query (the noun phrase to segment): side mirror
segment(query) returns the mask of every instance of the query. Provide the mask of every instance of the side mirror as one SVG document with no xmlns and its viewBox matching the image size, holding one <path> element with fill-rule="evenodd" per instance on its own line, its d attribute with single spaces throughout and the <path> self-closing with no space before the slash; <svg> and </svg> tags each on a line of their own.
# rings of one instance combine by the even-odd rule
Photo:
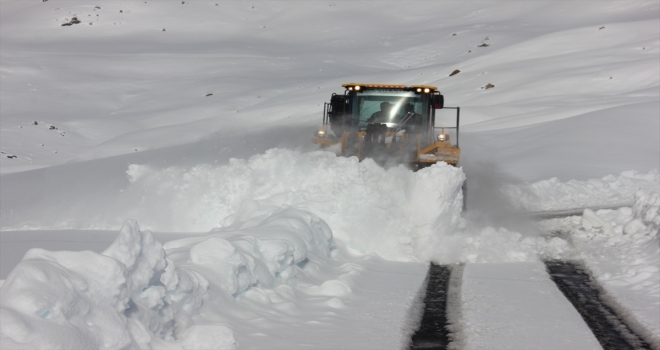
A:
<svg viewBox="0 0 660 350">
<path fill-rule="evenodd" d="M 342 95 L 333 94 L 330 101 L 331 109 L 330 114 L 334 115 L 343 114 L 345 113 L 346 105 L 346 96 Z"/>
<path fill-rule="evenodd" d="M 442 109 L 444 105 L 444 96 L 440 94 L 438 95 L 433 95 L 432 98 L 432 102 L 433 108 L 438 109 Z"/>
</svg>

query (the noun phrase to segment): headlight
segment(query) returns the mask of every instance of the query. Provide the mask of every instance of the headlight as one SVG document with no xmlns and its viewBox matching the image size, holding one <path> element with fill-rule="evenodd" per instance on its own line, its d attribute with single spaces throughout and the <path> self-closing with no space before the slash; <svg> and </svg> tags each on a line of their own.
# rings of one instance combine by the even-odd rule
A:
<svg viewBox="0 0 660 350">
<path fill-rule="evenodd" d="M 425 88 L 424 91 L 424 93 L 429 93 L 430 91 L 430 89 L 429 88 Z"/>
<path fill-rule="evenodd" d="M 357 91 L 358 91 L 362 88 L 358 85 L 357 85 L 353 88 Z"/>
<path fill-rule="evenodd" d="M 439 139 L 437 140 L 442 142 L 446 141 L 447 137 L 448 136 L 444 134 L 440 134 L 436 137 Z"/>
<path fill-rule="evenodd" d="M 417 92 L 419 93 L 423 90 L 421 88 L 417 88 L 416 91 Z"/>
<path fill-rule="evenodd" d="M 318 130 L 316 134 L 318 138 L 323 138 L 327 135 L 326 134 L 325 130 L 319 130 L 319 132 Z"/>
</svg>

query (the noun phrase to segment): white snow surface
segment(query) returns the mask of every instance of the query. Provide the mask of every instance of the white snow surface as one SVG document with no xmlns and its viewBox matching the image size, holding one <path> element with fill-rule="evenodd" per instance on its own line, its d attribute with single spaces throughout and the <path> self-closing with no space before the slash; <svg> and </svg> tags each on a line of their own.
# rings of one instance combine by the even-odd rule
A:
<svg viewBox="0 0 660 350">
<path fill-rule="evenodd" d="M 629 325 L 637 332 L 645 337 L 655 348 L 660 347 L 660 337 L 657 330 L 660 326 L 660 187 L 651 192 L 637 191 L 635 204 L 631 207 L 623 207 L 616 210 L 604 209 L 595 212 L 587 209 L 582 216 L 549 220 L 543 223 L 544 230 L 554 231 L 571 240 L 575 248 L 572 258 L 582 261 L 592 273 L 598 283 L 604 290 L 606 298 L 624 317 Z"/>
<path fill-rule="evenodd" d="M 240 344 L 247 348 L 286 348 L 301 344 L 325 348 L 363 348 L 367 346 L 397 349 L 407 344 L 415 326 L 415 321 L 409 314 L 418 295 L 406 285 L 392 286 L 389 276 L 394 272 L 400 275 L 399 281 L 420 286 L 425 276 L 426 264 L 411 264 L 401 267 L 379 260 L 372 264 L 373 257 L 354 258 L 337 251 L 331 230 L 325 222 L 311 213 L 287 206 L 271 212 L 258 210 L 245 211 L 227 227 L 211 231 L 208 235 L 171 241 L 162 246 L 149 231 L 141 231 L 135 221 L 126 221 L 113 245 L 99 255 L 90 251 L 72 252 L 51 252 L 37 248 L 30 250 L 2 284 L 0 303 L 3 326 L 0 341 L 1 348 L 88 348 L 111 349 L 163 348 L 174 349 L 234 349 Z M 375 268 L 388 266 L 386 278 L 365 274 L 365 268 Z M 353 296 L 353 287 L 373 301 L 367 302 Z M 366 337 L 356 326 L 365 327 L 378 332 Z M 330 330 L 353 336 L 345 338 L 328 331 L 327 325 L 333 325 Z M 372 324 L 385 316 L 391 321 Z M 362 309 L 368 311 L 364 317 L 355 315 Z M 299 334 L 300 327 L 304 327 L 306 335 Z M 356 303 L 347 313 L 341 311 Z M 352 320 L 342 327 L 341 320 Z M 242 330 L 237 336 L 231 328 Z"/>
<path fill-rule="evenodd" d="M 658 201 L 660 158 L 660 7 L 657 1 L 474 1 L 470 2 L 194 1 L 37 1 L 3 0 L 0 9 L 0 230 L 4 265 L 31 244 L 18 236 L 30 229 L 39 249 L 30 249 L 0 284 L 0 348 L 167 348 L 182 349 L 405 348 L 419 320 L 426 262 L 465 263 L 465 278 L 454 297 L 459 299 L 456 348 L 543 348 L 549 343 L 598 348 L 584 325 L 550 282 L 539 261 L 547 258 L 583 260 L 627 322 L 659 348 L 660 308 Z M 450 105 L 462 106 L 462 170 L 442 164 L 414 173 L 400 167 L 382 169 L 369 160 L 363 162 L 312 149 L 309 139 L 319 123 L 322 103 L 349 81 L 437 85 Z M 545 221 L 538 230 L 530 221 L 514 217 L 520 211 L 561 210 L 616 205 L 633 206 L 612 210 L 584 211 L 582 217 Z M 119 230 L 119 236 L 106 250 L 108 231 L 95 243 L 74 238 L 85 230 Z M 463 218 L 460 212 L 464 171 L 468 179 L 468 206 L 474 208 Z M 158 237 L 185 237 L 159 243 L 147 229 L 158 230 Z M 83 23 L 64 27 L 75 15 Z"/>
<path fill-rule="evenodd" d="M 190 169 L 172 167 L 157 171 L 146 166 L 130 165 L 127 172 L 132 183 L 124 190 L 124 197 L 117 202 L 123 211 L 116 216 L 140 217 L 144 226 L 156 230 L 201 231 L 222 225 L 226 226 L 245 215 L 251 215 L 265 205 L 277 208 L 286 205 L 312 212 L 322 218 L 332 227 L 334 234 L 351 248 L 366 253 L 375 253 L 387 259 L 404 261 L 429 260 L 433 253 L 429 246 L 436 235 L 450 234 L 459 226 L 462 201 L 461 186 L 465 176 L 461 170 L 443 163 L 415 173 L 401 166 L 385 170 L 371 160 L 360 162 L 355 158 L 336 157 L 333 153 L 320 151 L 305 153 L 281 149 L 272 149 L 261 155 L 254 156 L 247 160 L 231 159 L 228 165 L 220 166 L 199 165 Z M 144 194 L 157 193 L 157 197 Z"/>
<path fill-rule="evenodd" d="M 459 328 L 462 347 L 468 349 L 491 349 L 495 348 L 522 349 L 602 349 L 598 341 L 575 308 L 563 295 L 545 272 L 545 265 L 541 262 L 526 262 L 524 263 L 505 263 L 467 264 L 464 271 L 460 302 L 463 310 Z M 494 344 L 507 344 L 500 346 Z"/>
<path fill-rule="evenodd" d="M 599 179 L 590 179 L 585 181 L 571 180 L 563 183 L 557 178 L 553 178 L 526 185 L 512 186 L 507 187 L 507 193 L 515 202 L 519 209 L 532 212 L 555 211 L 595 207 L 602 207 L 631 206 L 636 201 L 635 196 L 638 191 L 645 193 L 652 192 L 660 188 L 660 173 L 657 168 L 648 173 L 640 173 L 636 171 L 625 171 L 618 176 L 608 175 Z"/>
</svg>

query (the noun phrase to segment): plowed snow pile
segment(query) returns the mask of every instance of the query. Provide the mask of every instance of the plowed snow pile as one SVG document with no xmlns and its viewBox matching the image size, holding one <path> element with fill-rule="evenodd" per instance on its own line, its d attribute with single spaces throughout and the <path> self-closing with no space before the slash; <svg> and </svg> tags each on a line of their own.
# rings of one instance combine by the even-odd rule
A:
<svg viewBox="0 0 660 350">
<path fill-rule="evenodd" d="M 242 214 L 288 206 L 312 212 L 327 222 L 336 236 L 344 241 L 351 248 L 367 253 L 376 253 L 389 260 L 426 260 L 429 256 L 428 247 L 436 234 L 449 234 L 459 225 L 462 200 L 461 187 L 464 177 L 463 171 L 443 163 L 415 173 L 402 166 L 385 170 L 370 160 L 358 163 L 357 158 L 342 158 L 328 152 L 303 153 L 281 149 L 273 149 L 263 154 L 254 156 L 247 160 L 232 159 L 227 166 L 200 165 L 190 168 L 172 167 L 161 170 L 139 165 L 130 165 L 127 172 L 131 182 L 119 199 L 115 215 L 119 220 L 125 217 L 136 218 L 143 227 L 159 231 L 204 231 L 240 220 Z"/>
<path fill-rule="evenodd" d="M 352 254 L 376 254 L 389 260 L 455 262 L 530 262 L 545 258 L 574 258 L 575 251 L 563 237 L 522 234 L 505 228 L 484 227 L 461 218 L 463 171 L 442 163 L 414 172 L 401 166 L 385 170 L 369 159 L 362 162 L 321 151 L 305 153 L 283 149 L 273 149 L 245 160 L 233 159 L 226 165 L 157 168 L 131 163 L 126 171 L 129 183 L 106 213 L 111 219 L 107 225 L 121 216 L 139 218 L 144 227 L 158 230 L 211 231 L 207 234 L 168 242 L 163 246 L 147 231 L 140 231 L 135 221 L 127 221 L 114 244 L 101 254 L 89 252 L 50 252 L 39 249 L 30 250 L 2 285 L 3 347 L 80 347 L 105 348 L 175 346 L 181 348 L 231 348 L 237 345 L 234 327 L 239 327 L 247 344 L 260 344 L 254 328 L 243 329 L 241 319 L 257 320 L 254 307 L 281 318 L 292 317 L 298 304 L 310 309 L 343 309 L 363 265 L 350 263 Z M 654 237 L 656 217 L 639 208 L 655 205 L 651 199 L 635 208 L 637 217 L 621 229 L 613 228 L 586 214 L 582 224 L 607 227 L 607 232 L 632 233 L 627 240 L 641 245 L 637 236 Z M 616 181 L 633 184 L 620 187 L 617 193 L 628 197 L 630 188 L 656 180 L 656 172 L 646 175 L 627 173 Z M 390 340 L 395 345 L 405 340 L 409 330 L 405 327 Z M 567 198 L 583 196 L 581 191 L 557 190 Z M 632 210 L 622 208 L 619 217 L 632 218 Z M 645 295 L 657 294 L 654 288 Z"/>
<path fill-rule="evenodd" d="M 242 293 L 246 298 L 255 293 L 263 298 L 269 298 L 262 288 L 275 290 L 284 288 L 284 294 L 292 292 L 282 283 L 295 279 L 301 272 L 299 265 L 312 259 L 322 261 L 328 258 L 335 246 L 328 225 L 312 214 L 291 208 L 286 208 L 263 216 L 249 217 L 247 221 L 236 221 L 230 228 L 214 231 L 203 237 L 170 242 L 165 248 L 147 231 L 140 231 L 135 221 L 127 221 L 115 242 L 101 254 L 89 252 L 50 252 L 39 249 L 30 250 L 2 286 L 2 347 L 16 349 L 55 348 L 76 349 L 89 348 L 102 349 L 145 348 L 168 344 L 174 348 L 217 349 L 234 348 L 236 343 L 232 329 L 221 324 L 207 325 L 193 325 L 190 316 L 198 313 L 203 305 L 208 310 L 225 308 L 224 301 Z M 320 294 L 340 295 L 351 291 L 342 281 L 331 280 L 313 290 Z M 250 292 L 245 292 L 249 287 L 256 287 Z"/>
<path fill-rule="evenodd" d="M 118 204 L 128 206 L 132 217 L 139 217 L 159 229 L 185 229 L 218 226 L 206 235 L 167 242 L 163 247 L 148 231 L 140 231 L 135 221 L 127 221 L 113 245 L 101 254 L 89 252 L 50 252 L 39 249 L 30 250 L 2 285 L 2 346 L 12 348 L 147 348 L 167 344 L 181 348 L 233 348 L 236 343 L 232 328 L 223 323 L 240 324 L 240 319 L 260 319 L 247 310 L 255 303 L 263 310 L 289 318 L 302 303 L 309 309 L 342 309 L 361 265 L 351 265 L 350 251 L 377 254 L 392 260 L 423 261 L 438 253 L 438 237 L 451 234 L 463 223 L 460 214 L 462 202 L 461 187 L 464 177 L 461 170 L 442 163 L 415 173 L 402 167 L 385 170 L 371 161 L 358 162 L 356 158 L 341 158 L 327 152 L 302 153 L 280 149 L 274 149 L 246 160 L 231 160 L 228 165 L 217 167 L 202 165 L 187 169 L 176 167 L 159 170 L 131 164 L 127 172 L 131 182 Z M 405 343 L 408 330 L 392 334 L 391 344 Z M 331 226 L 345 249 L 338 253 Z"/>
<path fill-rule="evenodd" d="M 660 182 L 660 172 L 656 169 L 645 174 L 634 171 L 624 171 L 619 176 L 609 175 L 599 179 L 592 179 L 585 181 L 571 180 L 563 183 L 556 178 L 537 182 L 526 186 L 509 186 L 507 190 L 510 197 L 515 198 L 515 202 L 520 209 L 526 211 L 547 211 L 568 210 L 576 208 L 618 206 L 630 206 L 636 201 L 635 195 L 638 191 L 649 192 L 656 190 Z"/>
<path fill-rule="evenodd" d="M 570 237 L 576 249 L 576 255 L 572 257 L 583 261 L 605 291 L 605 297 L 618 308 L 618 312 L 626 318 L 627 323 L 656 347 L 660 347 L 660 338 L 657 332 L 660 327 L 660 320 L 658 316 L 660 309 L 660 185 L 656 181 L 656 187 L 650 191 L 638 191 L 635 195 L 635 204 L 631 207 L 623 207 L 616 210 L 605 209 L 596 211 L 586 209 L 582 216 L 575 216 L 563 219 L 548 220 L 542 224 L 545 229 Z"/>
</svg>

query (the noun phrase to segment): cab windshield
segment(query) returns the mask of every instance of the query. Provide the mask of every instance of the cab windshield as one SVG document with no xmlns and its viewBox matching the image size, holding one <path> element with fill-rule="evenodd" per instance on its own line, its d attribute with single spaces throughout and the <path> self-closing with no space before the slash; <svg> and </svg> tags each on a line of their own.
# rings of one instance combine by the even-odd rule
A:
<svg viewBox="0 0 660 350">
<path fill-rule="evenodd" d="M 356 96 L 356 103 L 354 105 L 355 110 L 353 114 L 359 127 L 365 127 L 370 123 L 380 123 L 385 124 L 389 127 L 395 127 L 402 121 L 407 112 L 413 112 L 418 114 L 422 114 L 422 103 L 420 97 L 412 92 L 392 91 L 393 92 L 383 91 L 366 91 Z"/>
</svg>

